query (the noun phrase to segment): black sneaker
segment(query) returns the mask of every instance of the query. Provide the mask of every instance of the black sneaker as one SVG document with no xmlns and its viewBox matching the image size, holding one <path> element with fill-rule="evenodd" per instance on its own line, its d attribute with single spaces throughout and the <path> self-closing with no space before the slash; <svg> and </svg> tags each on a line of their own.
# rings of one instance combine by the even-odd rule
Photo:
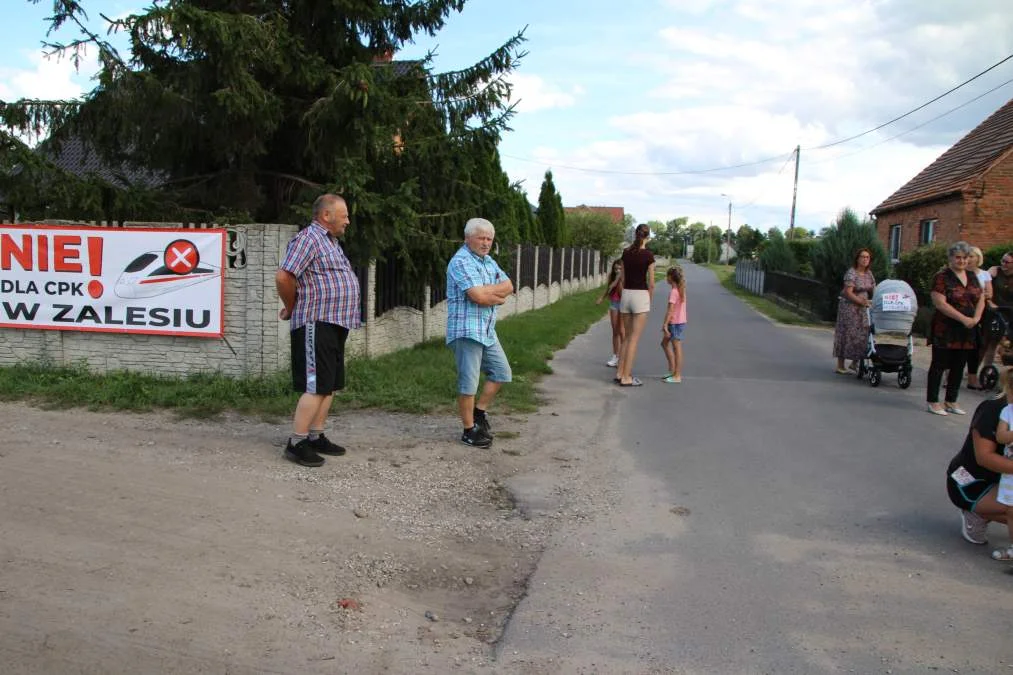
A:
<svg viewBox="0 0 1013 675">
<path fill-rule="evenodd" d="M 325 460 L 317 454 L 308 439 L 302 439 L 293 446 L 290 439 L 285 450 L 284 455 L 286 459 L 302 466 L 311 467 L 318 467 L 323 465 Z"/>
<path fill-rule="evenodd" d="M 322 432 L 315 441 L 309 441 L 312 448 L 315 452 L 321 455 L 336 456 L 341 456 L 346 454 L 346 449 L 328 440 Z"/>
<path fill-rule="evenodd" d="M 491 438 L 493 437 L 487 415 L 485 413 L 480 415 L 475 415 L 474 418 L 475 425 L 487 436 Z"/>
<path fill-rule="evenodd" d="M 475 425 L 470 429 L 464 430 L 461 438 L 461 442 L 472 447 L 487 448 L 491 446 L 492 442 L 492 438 L 483 432 L 479 426 Z"/>
</svg>

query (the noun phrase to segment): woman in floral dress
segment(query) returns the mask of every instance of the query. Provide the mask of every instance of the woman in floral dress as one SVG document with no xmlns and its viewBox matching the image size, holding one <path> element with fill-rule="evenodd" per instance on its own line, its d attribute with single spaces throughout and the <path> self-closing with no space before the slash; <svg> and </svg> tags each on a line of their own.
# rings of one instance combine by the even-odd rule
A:
<svg viewBox="0 0 1013 675">
<path fill-rule="evenodd" d="M 873 255 L 869 249 L 862 248 L 857 251 L 852 267 L 846 272 L 840 297 L 835 332 L 833 354 L 837 360 L 836 373 L 841 374 L 848 374 L 856 372 L 856 363 L 866 356 L 869 328 L 866 309 L 871 305 L 872 294 L 876 283 L 870 268 Z M 852 361 L 849 367 L 845 368 L 845 359 Z"/>
</svg>

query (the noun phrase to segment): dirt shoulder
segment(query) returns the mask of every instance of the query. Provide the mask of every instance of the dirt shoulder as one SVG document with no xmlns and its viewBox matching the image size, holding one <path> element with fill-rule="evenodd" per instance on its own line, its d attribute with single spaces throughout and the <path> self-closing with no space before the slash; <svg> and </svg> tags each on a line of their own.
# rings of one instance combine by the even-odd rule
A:
<svg viewBox="0 0 1013 675">
<path fill-rule="evenodd" d="M 528 417 L 493 417 L 494 431 L 503 432 L 491 451 L 478 451 L 456 443 L 454 418 L 359 412 L 335 415 L 328 435 L 351 450 L 346 458 L 332 458 L 320 469 L 302 469 L 280 458 L 288 426 L 231 416 L 213 421 L 180 420 L 170 415 L 45 410 L 19 403 L 2 403 L 0 409 L 0 658 L 6 673 L 226 672 L 233 673 L 399 672 L 454 669 L 481 670 L 491 666 L 494 643 L 520 597 L 549 535 L 568 516 L 568 506 L 586 499 L 576 457 L 543 441 L 558 422 L 550 410 Z M 595 424 L 578 423 L 566 436 L 568 446 L 594 434 Z M 530 497 L 519 507 L 504 483 L 511 482 Z"/>
</svg>

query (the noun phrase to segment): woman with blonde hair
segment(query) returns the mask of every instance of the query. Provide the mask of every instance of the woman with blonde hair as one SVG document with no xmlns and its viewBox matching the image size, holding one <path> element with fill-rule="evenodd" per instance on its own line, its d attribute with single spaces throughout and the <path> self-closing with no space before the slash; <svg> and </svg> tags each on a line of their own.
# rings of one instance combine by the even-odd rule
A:
<svg viewBox="0 0 1013 675">
<path fill-rule="evenodd" d="M 987 347 L 988 338 L 983 335 L 981 322 L 974 328 L 975 336 L 975 349 L 968 353 L 967 366 L 968 379 L 967 388 L 974 390 L 982 389 L 978 379 L 978 371 L 981 364 L 982 351 Z M 991 301 L 992 291 L 992 278 L 989 270 L 980 268 L 984 260 L 982 250 L 976 246 L 970 246 L 966 268 L 968 272 L 974 274 L 982 287 L 987 309 Z"/>
<path fill-rule="evenodd" d="M 998 501 L 998 487 L 1002 474 L 1013 474 L 1013 459 L 1005 457 L 1003 444 L 997 439 L 1002 413 L 1009 403 L 1009 392 L 1013 393 L 1013 368 L 1007 368 L 1000 376 L 1001 391 L 998 396 L 986 400 L 979 404 L 973 414 L 969 430 L 961 448 L 949 463 L 946 480 L 949 499 L 961 512 L 961 533 L 964 539 L 973 544 L 982 545 L 987 543 L 986 530 L 989 522 L 1007 523 L 1008 507 Z"/>
</svg>

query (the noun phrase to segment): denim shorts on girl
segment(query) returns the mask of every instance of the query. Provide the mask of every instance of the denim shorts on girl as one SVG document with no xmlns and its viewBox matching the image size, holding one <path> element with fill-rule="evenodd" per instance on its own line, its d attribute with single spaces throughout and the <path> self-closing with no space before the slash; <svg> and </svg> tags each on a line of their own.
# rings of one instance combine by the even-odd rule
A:
<svg viewBox="0 0 1013 675">
<path fill-rule="evenodd" d="M 620 302 L 617 300 L 610 300 L 609 305 L 609 309 L 613 311 L 620 311 Z"/>
<path fill-rule="evenodd" d="M 686 325 L 685 323 L 670 323 L 668 326 L 668 332 L 670 339 L 680 341 L 683 339 L 684 330 Z"/>
<path fill-rule="evenodd" d="M 458 376 L 457 386 L 459 394 L 467 396 L 475 395 L 478 388 L 480 373 L 484 373 L 489 381 L 501 383 L 511 382 L 512 378 L 512 371 L 508 360 L 499 342 L 487 347 L 477 341 L 466 338 L 457 338 L 448 344 L 454 353 Z"/>
</svg>

